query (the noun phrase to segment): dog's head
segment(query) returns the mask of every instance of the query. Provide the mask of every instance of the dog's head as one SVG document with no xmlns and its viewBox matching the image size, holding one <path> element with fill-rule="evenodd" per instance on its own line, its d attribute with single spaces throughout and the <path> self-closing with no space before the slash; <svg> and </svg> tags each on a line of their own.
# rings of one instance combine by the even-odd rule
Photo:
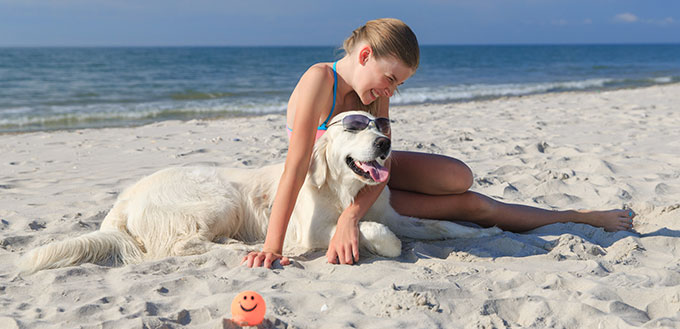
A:
<svg viewBox="0 0 680 329">
<path fill-rule="evenodd" d="M 357 186 L 374 185 L 387 181 L 389 174 L 384 164 L 391 152 L 391 142 L 388 136 L 381 132 L 375 122 L 375 117 L 364 111 L 350 111 L 338 114 L 328 125 L 328 131 L 316 142 L 310 170 L 310 177 L 314 185 L 320 186 L 330 180 L 343 185 L 349 184 Z M 356 129 L 356 127 L 345 127 L 343 120 L 350 115 L 363 115 L 370 121 L 366 129 Z"/>
</svg>

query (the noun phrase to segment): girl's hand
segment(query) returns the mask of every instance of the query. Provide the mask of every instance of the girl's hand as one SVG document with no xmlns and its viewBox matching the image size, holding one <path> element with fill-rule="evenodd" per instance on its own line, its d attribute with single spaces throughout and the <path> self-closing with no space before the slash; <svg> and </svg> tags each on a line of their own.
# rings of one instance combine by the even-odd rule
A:
<svg viewBox="0 0 680 329">
<path fill-rule="evenodd" d="M 282 255 L 278 253 L 263 251 L 257 252 L 258 251 L 253 251 L 243 258 L 241 264 L 246 263 L 246 266 L 250 268 L 263 266 L 267 268 L 271 268 L 273 262 L 280 259 L 280 264 L 283 266 L 291 264 L 289 258 Z"/>
<path fill-rule="evenodd" d="M 332 264 L 350 264 L 350 265 L 359 260 L 358 236 L 358 225 L 356 221 L 344 220 L 342 218 L 338 220 L 335 232 L 330 242 L 326 256 L 327 256 L 327 261 Z"/>
</svg>

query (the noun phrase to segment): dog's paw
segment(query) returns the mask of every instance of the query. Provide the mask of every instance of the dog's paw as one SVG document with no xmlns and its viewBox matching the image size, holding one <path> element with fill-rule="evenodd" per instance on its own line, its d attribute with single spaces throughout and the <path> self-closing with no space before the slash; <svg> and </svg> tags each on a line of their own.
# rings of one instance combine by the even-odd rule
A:
<svg viewBox="0 0 680 329">
<path fill-rule="evenodd" d="M 370 252 L 384 257 L 388 257 L 392 258 L 397 257 L 401 254 L 401 240 L 386 226 L 382 224 L 374 222 L 360 222 L 359 228 L 360 232 L 360 242 L 361 246 L 366 248 Z"/>
<path fill-rule="evenodd" d="M 402 247 L 401 240 L 395 235 L 390 231 L 389 234 L 382 237 L 377 241 L 375 243 L 376 254 L 385 257 L 394 258 L 400 256 Z"/>
</svg>

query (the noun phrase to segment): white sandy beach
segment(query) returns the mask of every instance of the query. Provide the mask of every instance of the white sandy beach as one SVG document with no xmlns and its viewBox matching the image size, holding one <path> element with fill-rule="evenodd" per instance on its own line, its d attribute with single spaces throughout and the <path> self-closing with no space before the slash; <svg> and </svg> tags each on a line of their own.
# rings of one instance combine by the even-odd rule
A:
<svg viewBox="0 0 680 329">
<path fill-rule="evenodd" d="M 41 245 L 96 230 L 120 191 L 145 175 L 169 166 L 200 165 L 251 168 L 285 160 L 287 141 L 283 114 L 209 121 L 168 121 L 135 128 L 113 128 L 0 135 L 0 328 L 216 328 L 229 316 L 232 297 L 244 290 L 256 290 L 267 301 L 266 327 L 285 328 L 503 328 L 507 327 L 560 328 L 680 328 L 680 84 L 645 88 L 602 92 L 548 94 L 463 103 L 396 107 L 392 109 L 394 149 L 446 154 L 464 160 L 475 172 L 474 190 L 506 201 L 547 208 L 601 209 L 629 207 L 636 211 L 635 232 L 610 233 L 584 224 L 554 224 L 521 234 L 506 232 L 493 238 L 434 241 L 406 241 L 399 259 L 364 256 L 358 266 L 327 265 L 323 250 L 293 256 L 294 265 L 271 270 L 238 265 L 246 252 L 262 246 L 231 242 L 204 255 L 171 258 L 121 267 L 89 264 L 19 276 L 14 263 L 23 252 Z"/>
</svg>

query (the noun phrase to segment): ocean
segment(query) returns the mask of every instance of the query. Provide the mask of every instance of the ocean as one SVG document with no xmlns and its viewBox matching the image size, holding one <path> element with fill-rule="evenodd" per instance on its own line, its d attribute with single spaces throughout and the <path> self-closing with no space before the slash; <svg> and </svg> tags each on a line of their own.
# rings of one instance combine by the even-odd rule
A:
<svg viewBox="0 0 680 329">
<path fill-rule="evenodd" d="M 284 112 L 289 95 L 303 72 L 313 63 L 339 59 L 343 52 L 333 47 L 139 47 L 121 48 L 0 48 L 0 133 L 45 130 L 139 125 L 157 121 L 175 119 L 180 120 L 218 118 Z M 680 45 L 511 45 L 505 46 L 421 46 L 421 64 L 416 74 L 400 87 L 400 93 L 391 99 L 391 103 L 400 105 L 467 101 L 512 96 L 569 91 L 594 91 L 642 87 L 680 82 Z"/>
</svg>

